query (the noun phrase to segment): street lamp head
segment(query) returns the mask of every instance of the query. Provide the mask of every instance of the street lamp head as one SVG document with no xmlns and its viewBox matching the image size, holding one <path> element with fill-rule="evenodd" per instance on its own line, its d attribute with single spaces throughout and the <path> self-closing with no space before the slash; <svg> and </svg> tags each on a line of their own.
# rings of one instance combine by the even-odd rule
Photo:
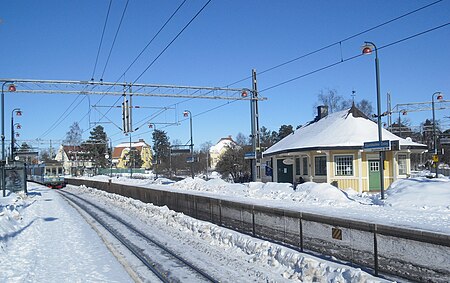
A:
<svg viewBox="0 0 450 283">
<path fill-rule="evenodd" d="M 444 95 L 440 94 L 435 98 L 439 101 L 443 100 L 443 96 Z"/>
<path fill-rule="evenodd" d="M 363 46 L 362 47 L 362 54 L 366 55 L 370 55 L 376 48 L 373 44 L 369 42 L 365 42 Z"/>
<path fill-rule="evenodd" d="M 372 53 L 372 49 L 369 47 L 364 47 L 362 50 L 362 54 L 367 55 L 367 54 L 371 54 Z"/>
<path fill-rule="evenodd" d="M 187 110 L 186 109 L 183 113 L 184 118 L 185 117 L 188 117 L 189 115 L 189 111 Z"/>
<path fill-rule="evenodd" d="M 248 95 L 248 93 L 244 90 L 243 92 L 242 90 L 241 96 L 242 98 L 246 98 Z"/>
<path fill-rule="evenodd" d="M 8 91 L 11 92 L 15 92 L 16 90 L 16 86 L 14 84 L 10 84 L 8 87 Z"/>
</svg>

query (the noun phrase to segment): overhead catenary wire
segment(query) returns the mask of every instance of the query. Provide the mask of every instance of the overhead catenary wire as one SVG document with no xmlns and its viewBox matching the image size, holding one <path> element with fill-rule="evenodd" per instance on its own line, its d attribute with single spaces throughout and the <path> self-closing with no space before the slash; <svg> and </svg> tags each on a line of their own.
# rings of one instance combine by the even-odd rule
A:
<svg viewBox="0 0 450 283">
<path fill-rule="evenodd" d="M 172 19 L 175 15 L 185 3 L 188 0 L 184 0 L 176 9 L 171 15 L 165 22 L 158 31 L 146 45 L 122 74 L 114 83 L 118 83 L 120 79 L 124 77 L 127 71 L 131 70 L 130 69 L 137 61 L 162 31 Z M 96 104 L 98 104 L 104 97 L 104 95 L 102 95 L 99 99 Z M 110 89 L 115 86 L 114 85 L 109 88 Z"/>
<path fill-rule="evenodd" d="M 439 0 L 441 1 L 437 1 L 408 13 L 389 21 L 372 28 L 362 32 L 354 35 L 348 38 L 351 38 L 352 38 L 379 27 L 387 24 L 388 23 L 401 18 L 425 8 L 440 2 L 443 0 Z M 338 64 L 339 63 L 335 63 L 328 65 L 319 69 L 289 80 L 276 85 L 269 88 L 264 89 L 259 92 L 262 92 L 293 81 L 297 79 L 301 78 L 328 68 L 330 68 Z M 300 59 L 300 57 L 296 58 L 273 67 L 265 70 L 259 73 L 260 74 L 264 74 L 262 73 L 268 72 L 275 69 Z M 334 45 L 338 43 L 340 44 L 343 40 L 344 41 L 349 39 L 347 38 L 336 43 L 334 43 Z M 346 61 L 342 60 L 344 62 L 352 59 L 348 58 L 344 60 Z M 230 104 L 229 102 L 224 104 L 224 106 Z M 381 49 L 387 46 L 384 46 L 377 49 Z M 217 110 L 218 107 L 213 108 Z M 404 40 L 402 41 L 406 40 L 408 39 L 402 39 Z M 303 54 L 301 57 L 304 56 Z M 251 77 L 246 78 L 247 79 Z"/>
<path fill-rule="evenodd" d="M 108 8 L 106 17 L 101 36 L 100 42 L 98 48 L 95 62 L 92 74 L 91 80 L 93 81 L 94 79 L 96 69 L 100 53 L 103 40 L 109 16 L 112 3 L 112 0 L 110 0 Z"/>
<path fill-rule="evenodd" d="M 148 70 L 167 50 L 179 37 L 190 25 L 200 14 L 207 6 L 211 1 L 212 0 L 208 0 L 202 7 L 190 20 L 165 47 L 156 57 L 140 74 L 132 83 L 128 84 L 126 84 L 127 88 L 123 91 L 125 92 L 129 90 L 133 84 L 137 82 Z M 100 119 L 101 120 L 105 117 L 118 102 L 120 100 L 120 96 L 109 109 L 104 113 Z M 114 85 L 110 87 L 112 88 Z"/>
<path fill-rule="evenodd" d="M 339 44 L 341 48 L 342 48 L 342 44 L 344 42 L 352 39 L 384 26 L 413 14 L 437 4 L 444 0 L 439 0 L 426 5 L 425 5 L 413 10 L 369 28 L 322 47 L 302 55 L 266 69 L 258 73 L 258 76 L 269 72 L 289 64 L 320 52 Z M 318 72 L 332 67 L 338 64 L 337 62 L 323 67 L 300 76 L 281 83 L 266 89 L 259 91 L 259 93 L 282 85 L 301 78 Z M 213 108 L 194 115 L 194 117 L 200 115 L 205 114 L 219 108 L 229 105 L 229 104 L 238 101 L 236 100 L 230 101 Z M 227 87 L 231 86 L 246 80 L 251 79 L 251 76 L 249 76 L 244 78 L 227 85 Z M 170 106 L 181 104 L 188 101 L 192 100 L 194 98 L 190 98 L 177 103 L 171 104 Z M 348 58 L 344 61 L 342 54 L 342 49 L 341 50 L 341 60 L 338 62 L 343 63 L 351 59 Z M 184 119 L 183 121 L 188 119 Z"/>
<path fill-rule="evenodd" d="M 106 62 L 100 80 L 102 81 L 108 64 L 117 38 L 119 32 L 122 25 L 123 20 L 129 3 L 129 0 L 127 0 L 123 11 L 121 17 L 118 27 L 115 34 L 114 39 L 111 46 Z"/>
<path fill-rule="evenodd" d="M 344 59 L 342 58 L 337 61 L 319 68 L 306 73 L 284 81 L 271 86 L 261 90 L 257 93 L 265 92 L 269 90 L 273 89 L 297 80 L 314 74 L 319 72 L 347 62 L 365 55 L 361 53 L 349 57 Z M 381 46 L 378 50 L 384 49 L 395 45 L 422 35 L 432 32 L 450 25 L 450 21 L 446 23 L 426 30 L 398 40 L 392 42 Z M 232 100 L 222 104 L 193 115 L 195 117 L 205 114 L 238 101 L 239 100 Z M 184 121 L 188 118 L 180 120 L 180 122 Z M 169 127 L 167 126 L 162 128 Z"/>
<path fill-rule="evenodd" d="M 357 33 L 349 36 L 345 38 L 322 47 L 312 51 L 289 60 L 284 62 L 268 68 L 257 73 L 261 75 L 279 68 L 299 60 L 315 54 L 339 44 L 340 46 L 344 42 L 352 39 L 384 26 L 401 19 L 408 16 L 425 9 L 439 3 L 444 0 L 438 0 L 431 3 L 423 6 L 411 11 L 396 17 L 377 25 Z M 251 75 L 244 78 L 236 81 L 227 86 L 231 86 L 246 80 L 251 79 Z"/>
<path fill-rule="evenodd" d="M 287 80 L 276 84 L 266 88 L 259 91 L 259 93 L 261 93 L 288 83 L 324 70 L 349 61 L 364 55 L 364 54 L 360 53 L 362 54 L 355 55 L 351 57 L 341 60 L 338 61 L 304 74 Z M 377 48 L 379 50 L 386 48 L 417 37 L 428 33 L 445 27 L 449 25 L 450 25 L 450 21 L 446 23 L 426 30 L 407 37 L 401 39 L 382 46 Z"/>
</svg>

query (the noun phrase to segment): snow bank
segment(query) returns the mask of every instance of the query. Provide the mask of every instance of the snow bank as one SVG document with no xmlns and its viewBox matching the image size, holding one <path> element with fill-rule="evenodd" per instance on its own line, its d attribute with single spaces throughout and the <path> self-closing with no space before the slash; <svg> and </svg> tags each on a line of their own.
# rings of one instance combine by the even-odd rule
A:
<svg viewBox="0 0 450 283">
<path fill-rule="evenodd" d="M 422 177 L 410 179 L 395 181 L 386 192 L 386 205 L 409 210 L 412 209 L 416 210 L 418 208 L 421 210 L 448 210 L 450 213 L 450 180 L 446 178 L 442 178 L 430 179 Z"/>
</svg>

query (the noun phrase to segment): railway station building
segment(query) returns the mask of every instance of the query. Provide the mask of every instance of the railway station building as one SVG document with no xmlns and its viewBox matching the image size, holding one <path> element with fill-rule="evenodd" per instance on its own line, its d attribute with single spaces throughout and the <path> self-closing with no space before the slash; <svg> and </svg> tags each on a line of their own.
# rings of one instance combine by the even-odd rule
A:
<svg viewBox="0 0 450 283">
<path fill-rule="evenodd" d="M 263 152 L 263 163 L 267 169 L 262 172 L 262 181 L 284 182 L 297 184 L 309 181 L 319 183 L 330 183 L 342 189 L 351 188 L 359 192 L 380 191 L 380 163 L 379 152 L 364 147 L 364 143 L 378 141 L 378 125 L 353 105 L 350 109 L 329 114 L 324 106 L 318 106 L 319 113 L 315 120 L 301 127 Z M 426 151 L 428 146 L 414 142 L 409 138 L 403 139 L 382 128 L 382 141 L 389 141 L 390 147 L 385 153 L 384 162 L 384 177 L 385 189 L 398 178 L 407 178 L 411 172 L 411 165 L 410 158 L 412 153 L 422 153 Z"/>
</svg>

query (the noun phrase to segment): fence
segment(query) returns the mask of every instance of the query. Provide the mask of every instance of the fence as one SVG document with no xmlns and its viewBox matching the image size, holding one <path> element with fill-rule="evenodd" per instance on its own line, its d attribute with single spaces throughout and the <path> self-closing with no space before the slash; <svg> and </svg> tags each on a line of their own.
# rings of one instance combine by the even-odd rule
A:
<svg viewBox="0 0 450 283">
<path fill-rule="evenodd" d="M 75 185 L 84 185 L 161 206 L 166 206 L 171 209 L 201 220 L 207 221 L 257 237 L 277 242 L 302 251 L 312 251 L 344 260 L 359 267 L 363 266 L 370 269 L 377 275 L 382 272 L 414 280 L 436 282 L 450 282 L 450 235 L 386 226 L 295 211 L 236 202 L 202 196 L 138 187 L 134 187 L 120 184 L 74 179 L 68 179 L 69 183 Z"/>
</svg>

